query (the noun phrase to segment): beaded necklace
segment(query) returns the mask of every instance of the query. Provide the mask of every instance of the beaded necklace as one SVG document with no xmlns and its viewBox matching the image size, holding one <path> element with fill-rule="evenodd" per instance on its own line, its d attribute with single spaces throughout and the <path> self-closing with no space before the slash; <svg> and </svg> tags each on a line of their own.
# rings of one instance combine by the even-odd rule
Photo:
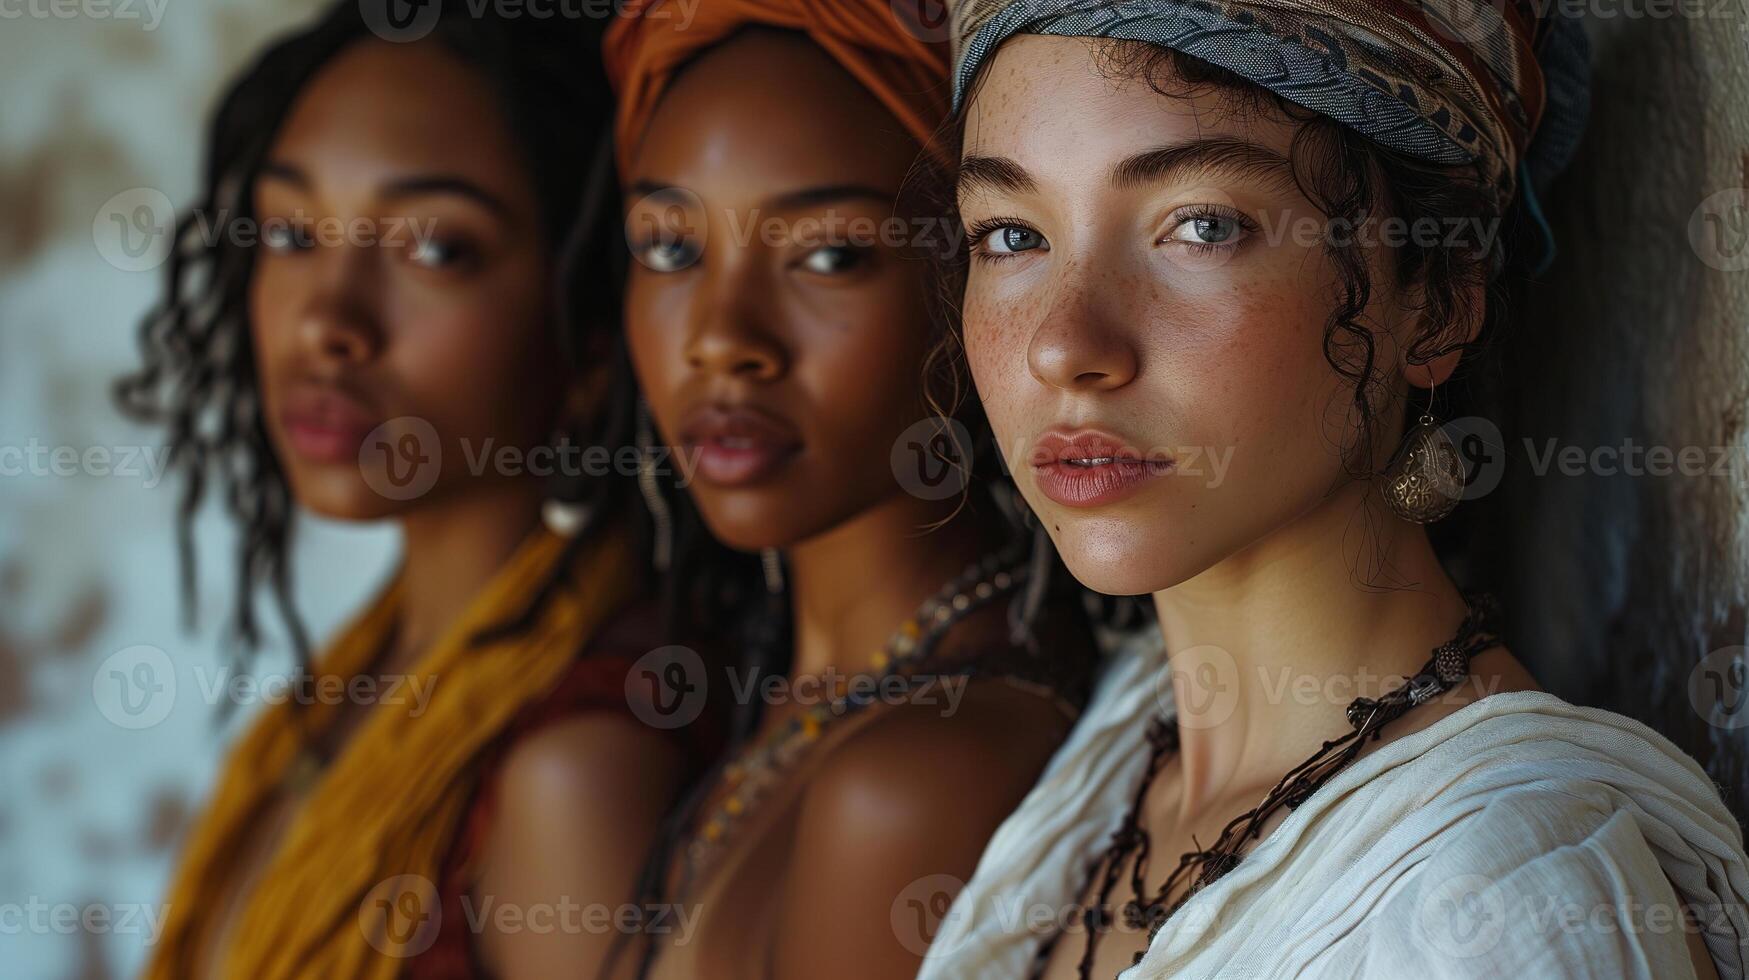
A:
<svg viewBox="0 0 1749 980">
<path fill-rule="evenodd" d="M 890 693 L 892 677 L 901 677 L 911 684 L 966 671 L 976 658 L 936 665 L 923 674 L 916 672 L 929 658 L 945 633 L 970 613 L 1014 592 L 1031 577 L 1027 563 L 1018 557 L 1018 545 L 978 560 L 921 604 L 870 657 L 868 671 L 838 678 L 829 698 L 792 717 L 718 767 L 719 801 L 704 812 L 687 850 L 677 893 L 684 895 L 711 870 L 735 830 L 830 727 L 856 715 L 881 700 L 881 692 Z"/>
<path fill-rule="evenodd" d="M 1150 753 L 1144 776 L 1122 824 L 1113 834 L 1107 850 L 1092 864 L 1082 895 L 1097 881 L 1100 886 L 1094 903 L 1077 907 L 1072 918 L 1086 926 L 1087 942 L 1078 966 L 1078 977 L 1090 979 L 1097 943 L 1112 921 L 1110 901 L 1125 865 L 1134 857 L 1129 883 L 1133 896 L 1122 903 L 1121 914 L 1126 928 L 1149 927 L 1149 945 L 1167 920 L 1193 896 L 1240 864 L 1242 847 L 1259 836 L 1266 820 L 1279 808 L 1295 809 L 1356 757 L 1368 739 L 1377 740 L 1384 725 L 1445 692 L 1469 676 L 1469 663 L 1475 655 L 1500 643 L 1495 625 L 1499 617 L 1498 604 L 1491 595 L 1465 595 L 1468 611 L 1452 639 L 1434 649 L 1424 667 L 1404 683 L 1376 699 L 1358 697 L 1344 711 L 1353 731 L 1324 743 L 1312 757 L 1286 774 L 1256 807 L 1228 822 L 1211 848 L 1186 852 L 1158 890 L 1150 894 L 1145 886 L 1152 843 L 1139 818 L 1146 796 L 1164 761 L 1179 748 L 1179 730 L 1174 720 L 1156 716 L 1147 731 Z M 1034 964 L 1033 977 L 1041 976 L 1060 933 L 1040 949 Z M 1167 899 L 1181 883 L 1185 892 L 1173 902 Z M 1132 964 L 1140 962 L 1146 951 L 1138 952 Z"/>
</svg>

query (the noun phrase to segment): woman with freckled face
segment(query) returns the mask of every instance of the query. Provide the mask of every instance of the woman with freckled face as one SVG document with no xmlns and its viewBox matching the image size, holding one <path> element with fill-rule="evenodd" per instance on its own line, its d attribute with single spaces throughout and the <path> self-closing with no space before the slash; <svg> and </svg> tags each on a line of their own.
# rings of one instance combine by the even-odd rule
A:
<svg viewBox="0 0 1749 980">
<path fill-rule="evenodd" d="M 1390 226 L 1499 229 L 1570 157 L 1585 113 L 1586 47 L 1575 23 L 1530 4 L 1494 5 L 1495 19 L 1439 19 L 1452 4 L 1019 0 L 964 0 L 954 8 L 958 214 L 968 233 L 962 343 L 978 394 L 1020 489 L 1078 580 L 1101 593 L 1151 594 L 1159 625 L 1113 660 L 1052 773 L 997 832 L 926 961 L 921 977 L 1743 977 L 1749 962 L 1749 883 L 1741 832 L 1700 765 L 1643 723 L 1548 695 L 1502 643 L 1496 603 L 1455 583 L 1425 529 L 1460 503 L 1468 474 L 1443 418 L 1460 371 L 1482 356 L 1499 319 L 1489 287 L 1547 244 L 1494 237 L 1391 239 Z M 1053 909 L 1044 928 L 1016 928 L 1003 909 Z M 1588 924 L 1562 929 L 1549 909 L 1581 910 Z"/>
<path fill-rule="evenodd" d="M 898 460 L 934 438 L 923 368 L 936 341 L 925 235 L 934 228 L 906 180 L 941 163 L 920 153 L 946 111 L 946 51 L 905 32 L 887 0 L 707 3 L 683 29 L 667 3 L 638 4 L 610 29 L 605 51 L 621 102 L 618 148 L 632 258 L 624 336 L 651 424 L 645 438 L 677 451 L 685 487 L 645 484 L 650 509 L 672 524 L 671 593 L 706 597 L 698 617 L 737 640 L 746 677 L 773 680 L 778 696 L 736 702 L 737 741 L 676 817 L 650 867 L 644 896 L 698 910 L 698 926 L 689 942 L 660 937 L 636 954 L 650 978 L 911 977 L 955 883 L 968 875 L 990 831 L 1025 793 L 1078 711 L 1093 644 L 1078 606 L 1046 588 L 1050 546 L 1032 554 L 982 484 L 961 495 L 908 480 Z M 744 587 L 732 601 L 699 584 L 715 576 Z M 732 551 L 704 562 L 700 543 Z"/>
<path fill-rule="evenodd" d="M 182 226 L 167 299 L 144 326 L 145 369 L 121 385 L 125 408 L 168 429 L 173 458 L 191 482 L 184 500 L 184 547 L 212 466 L 242 537 L 239 625 L 245 643 L 257 640 L 252 593 L 266 579 L 299 646 L 303 627 L 290 608 L 289 540 L 295 514 L 398 524 L 403 552 L 391 578 L 296 677 L 295 691 L 386 691 L 381 698 L 294 697 L 265 709 L 236 744 L 183 849 L 147 978 L 535 978 L 600 975 L 614 937 L 590 924 L 625 903 L 661 816 L 698 760 L 684 732 L 653 728 L 628 679 L 635 660 L 658 643 L 638 541 L 623 525 L 633 478 L 552 468 L 599 411 L 617 284 L 600 275 L 560 296 L 561 253 L 618 244 L 618 211 L 604 155 L 611 109 L 598 62 L 599 25 L 441 13 L 418 40 L 381 38 L 382 9 L 347 1 L 266 51 L 226 94 L 213 127 L 205 195 Z M 204 222 L 236 219 L 261 233 L 198 237 Z"/>
</svg>

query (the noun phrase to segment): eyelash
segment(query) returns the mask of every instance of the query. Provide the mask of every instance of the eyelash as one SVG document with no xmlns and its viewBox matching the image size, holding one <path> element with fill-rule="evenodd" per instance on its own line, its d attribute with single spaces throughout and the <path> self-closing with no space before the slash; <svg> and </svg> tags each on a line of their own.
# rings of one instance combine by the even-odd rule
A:
<svg viewBox="0 0 1749 980">
<path fill-rule="evenodd" d="M 1201 219 L 1223 219 L 1232 221 L 1246 235 L 1235 241 L 1216 243 L 1186 241 L 1164 237 L 1159 242 L 1167 242 L 1187 248 L 1194 254 L 1207 255 L 1215 252 L 1236 250 L 1246 242 L 1249 236 L 1258 229 L 1256 222 L 1242 212 L 1230 207 L 1219 205 L 1193 205 L 1174 212 L 1169 222 L 1169 231 L 1174 231 L 1185 223 Z"/>
<path fill-rule="evenodd" d="M 1016 258 L 1016 253 L 993 253 L 982 247 L 989 235 L 998 229 L 1010 227 L 1021 228 L 1043 237 L 1037 230 L 1023 220 L 1013 217 L 994 217 L 977 223 L 967 229 L 967 250 L 974 261 L 995 263 Z"/>
<path fill-rule="evenodd" d="M 1230 242 L 1215 243 L 1186 241 L 1162 237 L 1161 243 L 1169 242 L 1188 249 L 1194 254 L 1206 255 L 1217 252 L 1237 250 L 1258 227 L 1256 222 L 1239 210 L 1221 205 L 1196 205 L 1183 208 L 1173 214 L 1170 221 L 1170 229 L 1175 230 L 1187 222 L 1203 219 L 1223 219 L 1231 221 L 1247 236 Z M 993 253 L 982 247 L 990 234 L 1002 228 L 1017 227 L 1039 234 L 1036 229 L 1020 219 L 1012 217 L 995 217 L 976 223 L 967 230 L 968 252 L 975 261 L 994 263 L 1016 258 L 1016 253 Z"/>
</svg>

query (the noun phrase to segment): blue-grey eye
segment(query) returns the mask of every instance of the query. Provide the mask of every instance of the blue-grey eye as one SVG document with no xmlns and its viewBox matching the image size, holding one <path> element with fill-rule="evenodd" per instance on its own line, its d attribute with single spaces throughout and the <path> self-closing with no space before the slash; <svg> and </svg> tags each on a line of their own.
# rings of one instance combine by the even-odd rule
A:
<svg viewBox="0 0 1749 980">
<path fill-rule="evenodd" d="M 1043 247 L 1044 241 L 1043 236 L 1028 227 L 1008 225 L 991 230 L 985 237 L 984 246 L 990 253 L 1007 254 L 1028 251 Z"/>
<path fill-rule="evenodd" d="M 1238 221 L 1229 217 L 1213 215 L 1203 215 L 1186 219 L 1177 226 L 1169 237 L 1172 240 L 1197 244 L 1224 244 L 1234 240 L 1237 235 L 1243 230 Z"/>
</svg>

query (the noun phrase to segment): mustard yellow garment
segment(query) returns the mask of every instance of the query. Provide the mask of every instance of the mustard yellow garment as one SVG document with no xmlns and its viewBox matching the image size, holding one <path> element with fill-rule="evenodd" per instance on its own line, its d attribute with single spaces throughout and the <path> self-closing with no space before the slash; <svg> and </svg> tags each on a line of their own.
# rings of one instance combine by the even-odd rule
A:
<svg viewBox="0 0 1749 980">
<path fill-rule="evenodd" d="M 623 536 L 611 535 L 583 546 L 566 584 L 555 592 L 530 628 L 513 637 L 470 647 L 468 637 L 519 612 L 562 555 L 566 541 L 542 529 L 535 531 L 411 672 L 429 685 L 428 704 L 416 717 L 410 705 L 375 704 L 307 798 L 264 867 L 230 932 L 221 975 L 248 980 L 392 978 L 406 963 L 393 928 L 367 937 L 371 915 L 360 907 L 380 884 L 399 875 L 419 875 L 433 883 L 475 791 L 475 761 L 497 733 L 556 683 L 588 637 L 628 598 L 630 548 Z M 338 710 L 319 703 L 303 706 L 304 722 L 284 703 L 259 720 L 231 756 L 212 800 L 188 841 L 168 901 L 166 931 L 144 976 L 149 980 L 179 980 L 191 974 L 203 931 L 216 916 L 210 900 L 221 893 L 248 831 L 298 758 L 305 724 L 320 730 Z M 368 669 L 392 631 L 401 597 L 400 575 L 335 639 L 316 667 L 316 674 L 350 678 Z"/>
</svg>

